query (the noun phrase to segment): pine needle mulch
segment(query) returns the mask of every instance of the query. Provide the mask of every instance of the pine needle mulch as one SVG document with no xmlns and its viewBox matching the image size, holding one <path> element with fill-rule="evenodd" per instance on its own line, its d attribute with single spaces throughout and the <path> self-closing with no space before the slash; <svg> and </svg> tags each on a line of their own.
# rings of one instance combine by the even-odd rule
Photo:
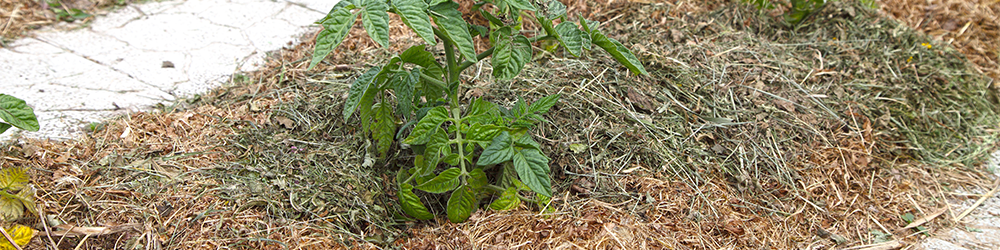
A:
<svg viewBox="0 0 1000 250">
<path fill-rule="evenodd" d="M 41 231 L 29 246 L 33 249 L 332 249 L 336 248 L 481 249 L 628 249 L 857 248 L 913 244 L 925 235 L 907 226 L 904 213 L 920 218 L 945 208 L 944 200 L 958 198 L 948 190 L 992 184 L 979 164 L 996 145 L 999 100 L 986 86 L 990 81 L 969 66 L 962 54 L 943 43 L 850 3 L 832 4 L 797 28 L 784 27 L 772 17 L 733 2 L 568 1 L 569 9 L 596 11 L 587 18 L 607 23 L 601 28 L 633 49 L 651 72 L 649 77 L 633 77 L 601 52 L 584 59 L 567 58 L 558 51 L 541 52 L 516 82 L 492 81 L 488 62 L 480 64 L 466 76 L 470 95 L 510 104 L 518 95 L 530 100 L 558 92 L 564 97 L 535 132 L 552 161 L 555 213 L 538 215 L 537 208 L 523 207 L 507 212 L 480 210 L 463 224 L 438 221 L 408 222 L 399 218 L 390 174 L 413 157 L 397 147 L 387 159 L 375 159 L 353 122 L 340 116 L 346 90 L 357 73 L 385 61 L 416 39 L 393 40 L 393 48 L 379 49 L 356 28 L 336 52 L 313 71 L 305 71 L 312 48 L 311 41 L 273 53 L 265 69 L 236 77 L 224 87 L 150 112 L 133 114 L 90 127 L 92 131 L 75 142 L 25 141 L 3 145 L 1 166 L 30 168 L 42 214 L 17 221 Z M 924 224 L 929 233 L 952 226 L 940 218 Z M 407 34 L 394 19 L 393 34 Z M 439 196 L 421 194 L 432 206 Z"/>
</svg>

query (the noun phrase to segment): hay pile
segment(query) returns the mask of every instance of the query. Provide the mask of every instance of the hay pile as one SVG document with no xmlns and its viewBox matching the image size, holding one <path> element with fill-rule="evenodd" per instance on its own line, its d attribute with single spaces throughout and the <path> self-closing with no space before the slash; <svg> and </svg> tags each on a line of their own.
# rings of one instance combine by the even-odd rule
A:
<svg viewBox="0 0 1000 250">
<path fill-rule="evenodd" d="M 481 96 L 498 103 L 512 103 L 518 95 L 530 100 L 560 92 L 563 97 L 535 133 L 552 162 L 555 214 L 540 214 L 526 207 L 506 212 L 479 210 L 465 223 L 405 221 L 394 201 L 392 175 L 399 165 L 413 164 L 408 151 L 396 148 L 385 161 L 373 159 L 368 140 L 359 136 L 355 122 L 339 116 L 347 87 L 359 72 L 385 61 L 417 39 L 394 40 L 392 49 L 377 48 L 358 28 L 317 70 L 305 71 L 312 48 L 310 42 L 274 53 L 266 68 L 246 76 L 237 75 L 228 86 L 154 112 L 135 114 L 92 127 L 96 130 L 77 142 L 30 141 L 2 146 L 2 167 L 28 167 L 39 190 L 40 217 L 19 221 L 44 231 L 28 246 L 90 249 L 163 248 L 309 249 L 401 247 L 411 249 L 505 249 L 513 247 L 575 249 L 648 249 L 837 248 L 914 243 L 925 235 L 905 227 L 904 213 L 922 217 L 945 207 L 943 200 L 956 197 L 947 190 L 992 184 L 977 165 L 996 145 L 1000 98 L 986 86 L 991 82 L 967 63 L 964 55 L 945 44 L 848 1 L 831 4 L 796 28 L 786 27 L 775 18 L 738 3 L 719 1 L 709 3 L 620 1 L 593 2 L 568 0 L 569 9 L 597 11 L 588 18 L 606 23 L 600 29 L 631 47 L 646 64 L 651 76 L 633 77 L 601 51 L 583 59 L 567 58 L 558 51 L 540 53 L 517 81 L 497 82 L 490 78 L 489 63 L 478 64 L 466 78 L 470 96 Z M 942 219 L 923 225 L 934 230 L 951 226 Z M 439 196 L 424 195 L 429 206 L 441 206 Z M 392 24 L 394 35 L 408 32 Z"/>
</svg>

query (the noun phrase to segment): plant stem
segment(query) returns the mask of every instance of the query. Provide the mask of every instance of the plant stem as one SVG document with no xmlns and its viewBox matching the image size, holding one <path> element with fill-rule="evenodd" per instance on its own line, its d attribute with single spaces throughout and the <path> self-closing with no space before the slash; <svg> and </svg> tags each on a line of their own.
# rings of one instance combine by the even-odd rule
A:
<svg viewBox="0 0 1000 250">
<path fill-rule="evenodd" d="M 487 50 L 477 55 L 477 59 L 476 62 L 480 61 L 491 55 L 494 51 L 494 47 L 492 47 Z M 474 62 L 470 61 L 466 61 L 459 65 L 459 71 L 463 71 L 474 64 Z"/>
</svg>

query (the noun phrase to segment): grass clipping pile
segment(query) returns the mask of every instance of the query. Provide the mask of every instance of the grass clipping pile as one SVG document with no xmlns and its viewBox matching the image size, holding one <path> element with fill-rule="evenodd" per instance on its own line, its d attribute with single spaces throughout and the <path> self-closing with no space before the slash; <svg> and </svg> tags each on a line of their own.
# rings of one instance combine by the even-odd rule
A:
<svg viewBox="0 0 1000 250">
<path fill-rule="evenodd" d="M 488 63 L 480 63 L 468 78 L 470 96 L 481 96 L 499 103 L 513 103 L 519 95 L 531 100 L 559 92 L 563 97 L 536 132 L 552 161 L 555 214 L 540 214 L 527 208 L 503 212 L 479 210 L 466 223 L 406 222 L 395 217 L 403 213 L 394 202 L 392 175 L 401 164 L 413 164 L 407 150 L 397 150 L 385 160 L 376 160 L 353 123 L 339 116 L 346 92 L 356 73 L 384 61 L 401 48 L 379 49 L 357 29 L 317 71 L 305 72 L 312 43 L 275 53 L 264 71 L 234 78 L 234 84 L 156 112 L 135 114 L 110 122 L 77 142 L 31 142 L 3 147 L 2 167 L 28 167 L 38 188 L 39 217 L 21 222 L 42 231 L 28 247 L 107 249 L 211 248 L 264 249 L 376 248 L 391 245 L 414 249 L 512 248 L 675 249 L 850 247 L 879 243 L 910 244 L 920 237 L 900 216 L 909 212 L 919 218 L 946 207 L 947 190 L 990 183 L 977 166 L 997 143 L 998 97 L 986 87 L 988 80 L 970 70 L 963 56 L 948 46 L 854 5 L 836 1 L 793 30 L 741 4 L 718 5 L 720 9 L 700 14 L 683 12 L 684 4 L 620 3 L 605 7 L 591 18 L 606 22 L 601 28 L 628 45 L 647 63 L 651 77 L 632 77 L 601 52 L 582 60 L 563 57 L 558 51 L 538 54 L 516 82 L 493 82 Z M 934 231 L 951 225 L 935 219 L 924 226 Z M 440 197 L 423 196 L 433 208 Z M 394 24 L 393 34 L 407 31 Z"/>
<path fill-rule="evenodd" d="M 558 58 L 543 58 L 545 65 L 527 68 L 524 80 L 512 84 L 513 90 L 494 89 L 486 95 L 499 97 L 530 93 L 536 97 L 561 91 L 563 98 L 538 135 L 546 139 L 558 193 L 552 205 L 559 212 L 543 216 L 529 211 L 476 213 L 466 224 L 443 224 L 414 229 L 403 245 L 418 249 L 446 245 L 457 249 L 464 245 L 501 249 L 509 247 L 607 249 L 702 249 L 774 247 L 781 250 L 815 247 L 899 246 L 921 238 L 901 216 L 910 213 L 918 219 L 946 208 L 944 191 L 966 186 L 988 187 L 993 182 L 976 167 L 996 145 L 999 107 L 997 93 L 987 87 L 990 81 L 969 67 L 963 55 L 943 44 L 862 7 L 835 1 L 793 30 L 740 4 L 732 4 L 713 12 L 691 16 L 672 10 L 682 4 L 623 4 L 594 19 L 611 21 L 603 27 L 636 51 L 649 66 L 651 78 L 628 77 L 607 58 L 596 63 Z M 941 220 L 925 225 L 932 230 L 949 226 Z"/>
</svg>

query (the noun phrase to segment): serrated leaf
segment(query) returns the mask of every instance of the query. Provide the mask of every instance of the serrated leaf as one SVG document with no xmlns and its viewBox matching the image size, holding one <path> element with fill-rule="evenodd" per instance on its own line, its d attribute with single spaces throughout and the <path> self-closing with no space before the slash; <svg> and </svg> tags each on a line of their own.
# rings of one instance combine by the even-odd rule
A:
<svg viewBox="0 0 1000 250">
<path fill-rule="evenodd" d="M 570 22 L 563 22 L 557 25 L 556 25 L 554 29 L 557 34 L 557 38 L 567 51 L 574 56 L 580 56 L 582 52 L 583 46 L 583 42 L 581 34 L 582 33 L 574 23 Z"/>
<path fill-rule="evenodd" d="M 340 44 L 349 32 L 360 12 L 356 13 L 350 11 L 356 7 L 353 5 L 348 5 L 341 8 L 334 8 L 320 23 L 325 29 L 318 34 L 310 65 L 306 70 L 311 70 Z"/>
<path fill-rule="evenodd" d="M 459 188 L 453 191 L 447 203 L 447 215 L 450 221 L 454 223 L 458 223 L 466 221 L 476 209 L 476 200 L 472 188 L 466 185 Z"/>
<path fill-rule="evenodd" d="M 40 128 L 38 121 L 31 107 L 27 105 L 25 101 L 9 95 L 4 94 L 0 94 L 0 118 L 7 124 L 24 130 L 33 131 L 38 131 Z M 9 127 L 1 129 L 0 133 L 4 132 Z"/>
<path fill-rule="evenodd" d="M 500 210 L 498 211 L 509 210 L 515 208 L 519 206 L 521 201 L 517 196 L 517 189 L 513 187 L 508 187 L 505 191 L 500 194 L 500 196 L 489 205 L 489 208 L 493 210 Z"/>
<path fill-rule="evenodd" d="M 440 128 L 441 124 L 447 120 L 447 108 L 439 106 L 431 109 L 427 113 L 414 127 L 413 131 L 410 134 L 403 142 L 407 144 L 415 145 L 420 144 L 426 144 L 431 136 Z"/>
<path fill-rule="evenodd" d="M 591 33 L 592 41 L 593 44 L 597 45 L 606 51 L 617 61 L 634 73 L 645 75 L 649 75 L 643 66 L 631 51 L 615 39 L 606 36 L 598 31 L 596 31 Z"/>
<path fill-rule="evenodd" d="M 498 164 L 510 160 L 514 155 L 514 150 L 512 146 L 512 141 L 507 131 L 503 131 L 495 137 L 494 137 L 490 145 L 486 148 L 485 148 L 477 162 L 477 166 L 485 166 Z"/>
<path fill-rule="evenodd" d="M 18 219 L 23 215 L 24 209 L 23 203 L 17 198 L 13 194 L 3 193 L 0 197 L 0 217 L 3 221 L 8 222 Z M 7 192 L 5 191 L 0 191 L 1 192 Z"/>
<path fill-rule="evenodd" d="M 382 102 L 374 106 L 376 122 L 372 130 L 372 137 L 376 140 L 377 150 L 383 158 L 386 154 L 393 143 L 396 127 L 395 118 L 393 115 L 391 106 Z"/>
<path fill-rule="evenodd" d="M 436 42 L 427 12 L 429 5 L 422 0 L 393 0 L 393 6 L 406 26 L 410 27 L 416 33 L 428 44 L 434 46 Z"/>
<path fill-rule="evenodd" d="M 545 113 L 553 106 L 557 103 L 560 96 L 560 94 L 554 94 L 541 98 L 530 105 L 527 109 L 527 113 Z"/>
<path fill-rule="evenodd" d="M 11 190 L 17 191 L 23 189 L 28 183 L 29 177 L 25 170 L 21 168 L 15 167 L 7 167 L 0 170 L 0 189 Z"/>
<path fill-rule="evenodd" d="M 519 75 L 524 66 L 531 58 L 532 53 L 530 44 L 526 37 L 520 34 L 514 35 L 513 30 L 509 27 L 504 27 L 491 33 L 491 39 L 494 43 L 494 51 L 491 60 L 493 68 L 493 74 L 497 79 L 504 80 L 509 80 Z"/>
<path fill-rule="evenodd" d="M 389 17 L 387 11 L 389 6 L 387 4 L 385 0 L 366 0 L 363 7 L 362 23 L 370 38 L 371 38 L 383 47 L 388 47 L 389 45 L 388 33 L 389 29 L 388 21 Z"/>
<path fill-rule="evenodd" d="M 349 90 L 348 98 L 345 102 L 344 106 L 343 115 L 345 120 L 350 118 L 367 92 L 371 89 L 371 85 L 373 81 L 380 72 L 381 68 L 377 66 L 371 68 L 356 79 Z"/>
<path fill-rule="evenodd" d="M 521 10 L 535 11 L 537 10 L 532 3 L 528 0 L 499 0 L 511 7 Z"/>
<path fill-rule="evenodd" d="M 430 7 L 431 10 L 439 15 L 433 15 L 434 22 L 445 35 L 445 38 L 450 40 L 455 44 L 459 51 L 466 61 L 477 62 L 476 52 L 473 43 L 472 37 L 468 30 L 468 25 L 462 17 L 462 13 L 458 11 L 459 4 L 451 1 L 449 1 Z"/>
<path fill-rule="evenodd" d="M 35 235 L 36 231 L 29 227 L 21 225 L 16 224 L 9 228 L 6 229 L 7 233 L 9 234 L 14 243 L 23 248 L 28 244 Z M 17 249 L 12 246 L 8 240 L 4 239 L 0 239 L 0 249 L 6 250 L 11 249 Z"/>
<path fill-rule="evenodd" d="M 416 188 L 427 192 L 440 194 L 457 188 L 460 183 L 460 179 L 458 178 L 461 174 L 461 169 L 457 168 L 449 168 L 442 172 L 437 176 L 417 186 Z"/>
<path fill-rule="evenodd" d="M 22 202 L 23 206 L 27 209 L 29 213 L 33 214 L 37 214 L 37 210 L 34 197 L 35 193 L 35 189 L 30 186 L 20 190 L 15 196 L 17 198 Z"/>
<path fill-rule="evenodd" d="M 417 219 L 422 220 L 426 220 L 433 219 L 433 214 L 431 214 L 420 200 L 412 191 L 413 187 L 409 184 L 403 183 L 397 193 L 398 198 L 401 206 L 405 213 Z"/>
<path fill-rule="evenodd" d="M 537 149 L 523 149 L 516 152 L 512 158 L 512 162 L 519 179 L 534 192 L 547 197 L 552 197 L 549 174 L 548 158 L 543 155 Z"/>
</svg>

